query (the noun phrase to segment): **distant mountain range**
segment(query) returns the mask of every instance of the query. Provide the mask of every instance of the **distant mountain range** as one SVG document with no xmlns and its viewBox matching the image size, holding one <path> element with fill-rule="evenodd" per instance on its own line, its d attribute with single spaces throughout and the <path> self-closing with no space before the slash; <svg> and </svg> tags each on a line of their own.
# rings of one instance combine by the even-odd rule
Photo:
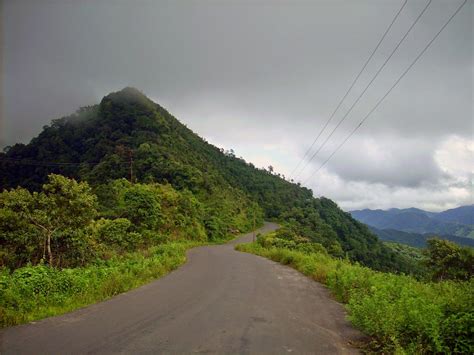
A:
<svg viewBox="0 0 474 355">
<path fill-rule="evenodd" d="M 414 247 L 421 248 L 426 247 L 426 242 L 427 240 L 436 236 L 442 239 L 446 239 L 454 242 L 460 245 L 469 246 L 474 248 L 474 238 L 461 237 L 449 235 L 438 235 L 431 233 L 422 234 L 418 233 L 412 233 L 391 229 L 378 229 L 369 225 L 369 229 L 378 236 L 381 240 L 386 241 L 399 243 L 409 245 Z"/>
<path fill-rule="evenodd" d="M 474 226 L 474 205 L 470 205 L 468 206 L 462 206 L 457 208 L 451 209 L 438 213 L 433 214 L 435 219 L 440 221 L 457 223 L 469 225 Z"/>
<path fill-rule="evenodd" d="M 383 240 L 393 241 L 419 247 L 426 246 L 426 240 L 434 235 L 451 240 L 459 244 L 473 246 L 474 248 L 474 205 L 469 205 L 456 208 L 437 213 L 425 211 L 417 208 L 380 210 L 372 210 L 368 209 L 352 211 L 350 213 L 356 219 L 370 226 L 371 230 L 375 233 Z"/>
</svg>

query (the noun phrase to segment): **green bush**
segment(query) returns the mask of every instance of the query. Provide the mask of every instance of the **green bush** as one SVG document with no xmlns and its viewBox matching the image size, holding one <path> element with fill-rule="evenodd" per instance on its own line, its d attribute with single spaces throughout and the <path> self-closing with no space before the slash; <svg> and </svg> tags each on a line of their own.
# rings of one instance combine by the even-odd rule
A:
<svg viewBox="0 0 474 355">
<path fill-rule="evenodd" d="M 434 238 L 427 241 L 428 246 L 425 251 L 426 258 L 425 263 L 431 274 L 432 280 L 447 280 L 451 279 L 456 280 L 468 280 L 474 276 L 474 249 L 469 247 L 462 247 L 450 241 L 438 239 Z"/>
<path fill-rule="evenodd" d="M 109 247 L 115 246 L 119 249 L 128 250 L 134 250 L 143 243 L 143 235 L 134 232 L 130 232 L 131 226 L 131 222 L 125 218 L 118 218 L 113 220 L 105 219 L 101 219 L 95 222 L 93 229 L 97 236 L 98 241 L 105 244 Z"/>
<path fill-rule="evenodd" d="M 123 195 L 122 216 L 131 221 L 136 230 L 142 230 L 146 229 L 151 230 L 155 230 L 159 225 L 161 221 L 161 207 L 157 195 L 155 194 L 152 186 L 140 184 L 130 186 L 126 189 Z"/>
<path fill-rule="evenodd" d="M 144 239 L 154 238 L 157 234 L 167 240 L 216 240 L 216 234 L 228 236 L 228 231 L 232 229 L 233 225 L 231 220 L 222 219 L 223 209 L 216 210 L 210 207 L 211 202 L 206 199 L 203 201 L 190 191 L 186 189 L 178 190 L 171 185 L 154 183 L 142 184 L 138 183 L 132 184 L 124 179 L 118 179 L 96 188 L 101 208 L 101 215 L 110 219 L 125 218 L 129 219 L 132 223 L 130 230 L 144 234 Z M 224 201 L 229 205 L 229 201 Z"/>
<path fill-rule="evenodd" d="M 296 250 L 306 253 L 321 253 L 327 255 L 328 253 L 326 249 L 322 244 L 313 242 L 307 238 L 302 237 L 289 230 L 285 228 L 281 228 L 276 231 L 265 235 L 261 235 L 257 238 L 257 242 L 262 246 L 268 248 L 272 247 L 285 249 Z"/>
</svg>

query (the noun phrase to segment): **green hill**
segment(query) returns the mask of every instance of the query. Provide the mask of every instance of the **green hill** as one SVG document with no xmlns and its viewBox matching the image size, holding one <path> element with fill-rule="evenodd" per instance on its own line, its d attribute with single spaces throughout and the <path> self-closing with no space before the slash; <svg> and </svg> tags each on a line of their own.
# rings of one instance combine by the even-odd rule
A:
<svg viewBox="0 0 474 355">
<path fill-rule="evenodd" d="M 258 212 L 255 203 L 262 209 L 265 217 L 287 223 L 295 232 L 323 245 L 335 256 L 344 256 L 379 270 L 406 270 L 407 266 L 399 256 L 381 243 L 374 234 L 327 198 L 314 198 L 311 190 L 285 180 L 269 171 L 259 169 L 234 155 L 233 151 L 226 152 L 208 143 L 182 124 L 165 109 L 149 99 L 136 89 L 126 88 L 121 91 L 109 94 L 97 105 L 81 108 L 75 114 L 55 120 L 28 144 L 16 144 L 0 154 L 0 189 L 22 186 L 32 190 L 39 190 L 51 172 L 89 182 L 98 196 L 102 212 L 105 216 L 110 203 L 110 182 L 122 178 L 130 179 L 134 182 L 170 184 L 178 191 L 189 191 L 199 200 L 204 202 L 206 209 L 204 224 L 208 235 L 218 230 L 221 235 L 240 225 L 234 221 L 236 215 L 250 220 Z"/>
</svg>

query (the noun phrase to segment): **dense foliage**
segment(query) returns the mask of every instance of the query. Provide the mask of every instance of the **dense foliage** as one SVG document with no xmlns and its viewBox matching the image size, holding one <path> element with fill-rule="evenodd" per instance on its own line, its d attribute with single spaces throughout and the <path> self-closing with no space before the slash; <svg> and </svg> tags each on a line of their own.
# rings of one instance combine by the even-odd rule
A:
<svg viewBox="0 0 474 355">
<path fill-rule="evenodd" d="M 278 232 L 257 238 L 257 243 L 238 245 L 239 250 L 254 253 L 291 266 L 314 279 L 327 285 L 339 301 L 346 303 L 349 311 L 349 318 L 353 324 L 371 337 L 371 343 L 366 345 L 373 351 L 385 353 L 474 353 L 474 281 L 472 277 L 466 281 L 457 281 L 469 265 L 456 263 L 453 257 L 449 259 L 452 270 L 457 269 L 458 273 L 450 273 L 452 279 L 440 282 L 422 281 L 409 276 L 378 272 L 346 260 L 331 257 L 321 244 L 310 243 L 308 239 L 285 231 Z M 453 254 L 445 251 L 444 241 L 431 243 L 428 253 L 428 261 L 438 266 L 443 264 L 444 256 Z"/>
<path fill-rule="evenodd" d="M 446 240 L 442 240 L 434 238 L 428 241 L 428 248 L 425 250 L 426 258 L 425 262 L 433 280 L 438 281 L 450 279 L 453 280 L 470 280 L 474 275 L 474 249 L 467 247 L 460 247 L 454 243 Z"/>
<path fill-rule="evenodd" d="M 268 219 L 288 220 L 292 227 L 325 246 L 333 256 L 346 255 L 351 259 L 380 270 L 404 270 L 403 261 L 392 251 L 384 246 L 366 227 L 343 212 L 331 200 L 314 198 L 311 190 L 288 181 L 271 169 L 260 169 L 236 156 L 232 150 L 224 151 L 210 144 L 195 134 L 160 106 L 147 98 L 136 89 L 127 88 L 103 98 L 99 105 L 82 108 L 73 115 L 55 120 L 27 145 L 16 144 L 0 154 L 0 188 L 14 188 L 21 186 L 31 191 L 39 191 L 50 173 L 62 174 L 80 181 L 87 181 L 99 197 L 99 208 L 104 216 L 115 218 L 126 218 L 132 224 L 125 229 L 125 221 L 115 222 L 132 234 L 137 224 L 152 230 L 161 223 L 162 229 L 166 223 L 149 195 L 152 191 L 156 192 L 156 186 L 124 187 L 129 192 L 111 196 L 115 180 L 124 178 L 144 185 L 156 183 L 166 186 L 170 184 L 173 189 L 188 196 L 189 207 L 193 206 L 192 198 L 201 203 L 191 208 L 204 219 L 204 227 L 209 238 L 221 238 L 238 225 L 248 224 L 261 208 Z M 137 205 L 146 204 L 148 211 L 134 210 L 125 211 L 125 204 Z M 195 235 L 203 237 L 203 229 L 195 226 Z M 148 213 L 156 214 L 156 219 L 150 220 L 142 215 Z M 171 226 L 167 230 L 176 233 Z"/>
<path fill-rule="evenodd" d="M 213 241 L 227 239 L 231 233 L 250 229 L 253 225 L 253 217 L 258 225 L 262 222 L 262 214 L 257 205 L 244 197 L 227 204 L 225 199 L 210 203 L 206 199 L 200 200 L 187 189 L 178 191 L 168 184 L 148 183 L 150 184 L 131 183 L 124 179 L 113 180 L 106 184 L 97 187 L 95 195 L 87 182 L 80 182 L 57 175 L 51 174 L 48 181 L 39 192 L 31 192 L 23 188 L 19 188 L 3 191 L 0 195 L 0 265 L 13 269 L 29 264 L 36 265 L 43 263 L 56 267 L 72 267 L 83 266 L 92 261 L 107 259 L 112 255 L 135 251 L 170 241 L 180 240 Z"/>
<path fill-rule="evenodd" d="M 366 226 L 354 220 L 351 215 L 340 210 L 334 202 L 323 197 L 319 199 L 310 199 L 282 214 L 285 223 L 294 234 L 305 236 L 314 242 L 322 244 L 332 256 L 339 257 L 343 256 L 378 270 L 387 271 L 399 271 L 408 273 L 412 271 L 411 265 L 406 260 L 379 241 L 375 235 L 371 234 Z"/>
<path fill-rule="evenodd" d="M 59 175 L 50 175 L 49 182 L 43 185 L 42 191 L 31 193 L 22 187 L 0 193 L 0 266 L 7 265 L 11 267 L 17 267 L 27 262 L 38 264 L 40 259 L 46 260 L 46 252 L 49 265 L 60 265 L 62 260 L 83 259 L 88 251 L 85 246 L 88 242 L 88 237 L 85 232 L 85 228 L 91 224 L 96 214 L 96 198 L 91 192 L 87 183 L 79 183 Z"/>
<path fill-rule="evenodd" d="M 412 260 L 414 260 L 418 262 L 423 262 L 425 259 L 422 249 L 404 244 L 392 242 L 384 242 L 384 244 L 390 248 L 398 253 Z"/>
</svg>

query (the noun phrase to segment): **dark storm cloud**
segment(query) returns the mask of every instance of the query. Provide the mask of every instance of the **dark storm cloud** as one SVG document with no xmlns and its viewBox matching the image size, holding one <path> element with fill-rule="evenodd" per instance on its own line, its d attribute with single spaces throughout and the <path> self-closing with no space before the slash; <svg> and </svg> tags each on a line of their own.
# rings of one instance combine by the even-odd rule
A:
<svg viewBox="0 0 474 355">
<path fill-rule="evenodd" d="M 4 29 L 3 74 L 5 128 L 1 135 L 3 145 L 28 140 L 52 119 L 73 112 L 77 107 L 97 103 L 103 95 L 129 85 L 135 86 L 166 107 L 190 127 L 216 144 L 236 149 L 237 153 L 262 165 L 272 164 L 288 175 L 310 144 L 401 5 L 402 0 L 318 1 L 135 1 L 105 0 L 99 1 L 5 0 L 2 23 Z M 472 5 L 470 1 L 425 55 L 361 130 L 328 165 L 325 172 L 349 183 L 363 184 L 368 190 L 375 184 L 402 188 L 423 189 L 444 182 L 447 172 L 434 156 L 452 136 L 463 142 L 472 138 Z M 330 153 L 330 149 L 362 118 L 455 9 L 460 1 L 434 0 L 427 12 L 395 56 L 319 157 L 309 166 L 307 176 Z M 341 117 L 424 6 L 425 0 L 410 0 L 399 20 L 334 120 Z M 308 183 L 320 192 L 333 192 L 315 179 Z M 420 193 L 420 205 L 429 194 Z"/>
</svg>

